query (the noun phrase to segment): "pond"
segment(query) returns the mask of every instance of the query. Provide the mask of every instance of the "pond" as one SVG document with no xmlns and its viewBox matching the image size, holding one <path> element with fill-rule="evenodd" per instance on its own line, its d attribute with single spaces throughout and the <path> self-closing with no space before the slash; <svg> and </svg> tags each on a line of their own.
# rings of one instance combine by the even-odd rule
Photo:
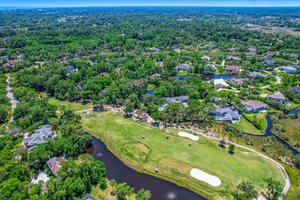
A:
<svg viewBox="0 0 300 200">
<path fill-rule="evenodd" d="M 204 200 L 207 199 L 194 192 L 190 190 L 172 183 L 150 175 L 138 172 L 131 168 L 127 166 L 121 161 L 112 153 L 108 150 L 104 143 L 100 139 L 93 138 L 92 142 L 94 149 L 91 154 L 93 157 L 95 159 L 103 161 L 106 167 L 108 179 L 113 179 L 120 183 L 123 182 L 127 182 L 130 186 L 134 187 L 136 191 L 142 188 L 151 191 L 152 196 L 151 199 L 156 200 Z"/>
</svg>

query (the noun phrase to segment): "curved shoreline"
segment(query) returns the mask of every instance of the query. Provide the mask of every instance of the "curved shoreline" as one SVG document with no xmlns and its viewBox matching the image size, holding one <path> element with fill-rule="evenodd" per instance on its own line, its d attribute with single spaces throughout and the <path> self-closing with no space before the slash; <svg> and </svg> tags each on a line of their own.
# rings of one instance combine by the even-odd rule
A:
<svg viewBox="0 0 300 200">
<path fill-rule="evenodd" d="M 124 180 L 125 172 L 121 173 L 123 176 L 118 178 L 122 180 L 118 180 L 116 181 L 126 182 L 132 186 L 136 189 L 140 189 L 142 187 L 151 191 L 151 188 L 157 189 L 157 184 L 163 184 L 164 188 L 160 187 L 159 189 L 169 190 L 169 188 L 176 188 L 178 191 L 172 191 L 174 190 L 168 191 L 176 195 L 176 199 L 181 199 L 183 200 L 187 198 L 187 196 L 192 200 L 205 200 L 212 197 L 202 191 L 200 191 L 195 188 L 187 188 L 188 183 L 163 175 L 158 173 L 154 173 L 139 167 L 131 163 L 126 160 L 120 158 L 120 156 L 115 153 L 105 142 L 98 138 L 88 131 L 85 131 L 93 137 L 93 143 L 97 142 L 98 143 L 103 143 L 104 147 L 117 159 L 119 163 L 118 167 L 124 168 L 121 165 L 123 165 L 129 168 L 127 172 L 132 174 L 130 176 L 132 176 L 134 172 L 134 178 L 130 177 L 130 179 Z M 158 195 L 160 200 L 169 199 L 165 196 L 169 193 L 167 191 L 163 194 L 152 194 L 152 199 L 156 200 Z M 103 161 L 101 157 L 97 157 L 98 152 L 94 150 L 92 155 L 95 159 L 99 159 Z M 137 184 L 131 183 L 137 180 L 134 179 L 141 179 L 141 176 L 143 181 L 141 181 Z M 113 178 L 110 176 L 113 176 L 110 171 L 107 171 L 108 178 Z M 152 181 L 156 182 L 155 185 L 151 184 Z M 186 193 L 189 193 L 184 197 L 182 196 Z M 116 168 L 115 171 L 119 171 Z M 112 168 L 107 168 L 109 170 Z"/>
</svg>

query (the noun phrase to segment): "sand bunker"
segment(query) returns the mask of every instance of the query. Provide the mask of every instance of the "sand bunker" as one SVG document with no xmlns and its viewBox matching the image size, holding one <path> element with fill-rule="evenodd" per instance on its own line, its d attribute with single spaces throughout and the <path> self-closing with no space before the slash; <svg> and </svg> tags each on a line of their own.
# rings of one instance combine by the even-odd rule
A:
<svg viewBox="0 0 300 200">
<path fill-rule="evenodd" d="M 221 181 L 218 177 L 214 176 L 211 175 L 201 170 L 194 168 L 190 171 L 190 174 L 192 177 L 197 179 L 198 180 L 203 181 L 209 184 L 214 187 L 217 187 L 221 185 Z"/>
<path fill-rule="evenodd" d="M 186 137 L 190 139 L 195 141 L 199 140 L 199 137 L 185 132 L 179 132 L 178 135 L 182 137 Z"/>
</svg>

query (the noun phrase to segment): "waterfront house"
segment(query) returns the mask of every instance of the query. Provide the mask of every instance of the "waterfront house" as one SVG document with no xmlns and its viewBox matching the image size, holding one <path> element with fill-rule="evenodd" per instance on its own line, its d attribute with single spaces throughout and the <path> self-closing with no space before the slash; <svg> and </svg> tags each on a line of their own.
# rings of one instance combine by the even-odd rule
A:
<svg viewBox="0 0 300 200">
<path fill-rule="evenodd" d="M 226 66 L 224 70 L 231 73 L 238 73 L 239 71 L 239 66 L 233 65 L 235 66 Z"/>
<path fill-rule="evenodd" d="M 235 85 L 239 85 L 239 86 L 243 85 L 245 81 L 249 81 L 249 78 L 232 78 L 228 79 L 229 82 Z"/>
<path fill-rule="evenodd" d="M 244 111 L 248 113 L 255 113 L 266 110 L 268 106 L 264 103 L 260 101 L 255 101 L 252 100 L 248 101 L 242 101 L 241 103 L 244 107 Z"/>
<path fill-rule="evenodd" d="M 231 122 L 236 122 L 240 121 L 240 116 L 238 110 L 234 109 L 235 108 L 225 107 L 216 107 L 215 112 L 214 110 L 213 114 L 215 118 L 215 119 L 220 120 Z"/>
<path fill-rule="evenodd" d="M 57 173 L 61 167 L 61 162 L 65 160 L 66 160 L 64 156 L 60 157 L 53 157 L 47 161 L 47 164 L 51 171 L 54 176 L 58 175 L 57 174 Z"/>
<path fill-rule="evenodd" d="M 274 92 L 274 94 L 270 94 L 268 95 L 268 99 L 271 100 L 279 101 L 284 104 L 286 104 L 286 99 L 285 97 L 281 92 L 277 91 L 278 92 Z"/>
</svg>

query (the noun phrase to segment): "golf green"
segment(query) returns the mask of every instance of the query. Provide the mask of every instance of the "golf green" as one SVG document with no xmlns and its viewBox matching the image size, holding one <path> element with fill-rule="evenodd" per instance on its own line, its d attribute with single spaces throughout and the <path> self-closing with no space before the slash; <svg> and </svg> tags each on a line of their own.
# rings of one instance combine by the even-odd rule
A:
<svg viewBox="0 0 300 200">
<path fill-rule="evenodd" d="M 279 181 L 284 185 L 284 172 L 272 162 L 254 153 L 242 148 L 236 148 L 234 155 L 228 154 L 228 148 L 224 149 L 218 146 L 218 142 L 209 140 L 201 136 L 199 140 L 195 141 L 177 135 L 180 130 L 172 129 L 161 130 L 160 128 L 143 123 L 136 122 L 131 119 L 125 119 L 123 116 L 109 113 L 92 113 L 90 114 L 82 114 L 82 119 L 83 127 L 94 136 L 102 140 L 114 154 L 120 158 L 123 162 L 137 170 L 167 179 L 171 181 L 207 196 L 212 199 L 232 199 L 230 193 L 235 190 L 237 185 L 243 181 L 247 181 L 253 183 L 258 191 L 263 191 L 265 182 L 262 179 L 271 177 Z M 204 182 L 198 180 L 190 176 L 190 169 L 196 168 L 221 179 L 222 183 L 220 187 L 214 187 Z M 159 172 L 155 173 L 156 168 Z"/>
</svg>

